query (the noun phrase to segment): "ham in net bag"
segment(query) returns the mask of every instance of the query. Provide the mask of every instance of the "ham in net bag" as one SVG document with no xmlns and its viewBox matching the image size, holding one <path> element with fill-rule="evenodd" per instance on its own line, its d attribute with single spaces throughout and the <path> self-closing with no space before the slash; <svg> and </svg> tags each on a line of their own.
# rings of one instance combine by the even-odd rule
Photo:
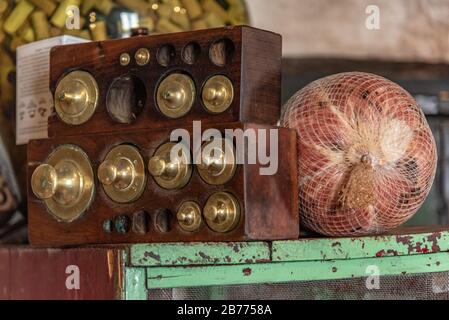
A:
<svg viewBox="0 0 449 320">
<path fill-rule="evenodd" d="M 437 158 L 434 138 L 423 114 L 413 97 L 398 85 L 382 77 L 367 73 L 351 72 L 329 76 L 313 82 L 295 94 L 285 105 L 281 122 L 284 126 L 297 129 L 298 135 L 299 205 L 302 224 L 312 230 L 325 235 L 338 236 L 379 233 L 398 226 L 407 220 L 417 211 L 429 192 L 435 175 Z"/>
</svg>

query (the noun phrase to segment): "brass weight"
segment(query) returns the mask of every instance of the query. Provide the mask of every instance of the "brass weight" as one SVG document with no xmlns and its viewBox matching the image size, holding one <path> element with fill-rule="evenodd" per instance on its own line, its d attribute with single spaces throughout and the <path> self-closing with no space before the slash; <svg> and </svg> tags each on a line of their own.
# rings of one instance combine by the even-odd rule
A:
<svg viewBox="0 0 449 320">
<path fill-rule="evenodd" d="M 209 184 L 214 185 L 221 185 L 230 181 L 233 177 L 237 166 L 234 148 L 232 142 L 226 139 L 215 139 L 205 143 L 202 147 L 201 153 L 196 156 L 201 158 L 197 162 L 197 169 L 202 179 Z"/>
<path fill-rule="evenodd" d="M 144 48 L 141 48 L 137 50 L 135 54 L 135 58 L 137 65 L 142 66 L 144 66 L 149 63 L 150 57 L 150 53 L 148 49 Z"/>
<path fill-rule="evenodd" d="M 225 192 L 218 192 L 210 196 L 205 205 L 203 210 L 203 214 L 205 218 L 206 223 L 212 230 L 217 232 L 224 233 L 231 231 L 238 225 L 240 218 L 241 214 L 240 210 L 240 206 L 237 199 L 229 193 Z"/>
<path fill-rule="evenodd" d="M 99 90 L 97 82 L 90 73 L 83 71 L 73 71 L 62 78 L 59 82 L 55 91 L 55 109 L 61 120 L 68 124 L 77 125 L 84 123 L 90 119 L 96 109 L 98 102 Z"/>
<path fill-rule="evenodd" d="M 177 219 L 180 226 L 183 230 L 190 232 L 196 231 L 200 226 L 202 221 L 201 210 L 199 206 L 196 202 L 191 201 L 187 201 L 182 203 L 177 213 Z"/>
<path fill-rule="evenodd" d="M 107 155 L 105 159 L 98 168 L 98 180 L 102 183 L 105 193 L 114 201 L 120 203 L 128 203 L 137 200 L 142 194 L 145 188 L 146 182 L 145 166 L 144 161 L 137 148 L 133 146 L 124 144 L 113 148 Z"/>
<path fill-rule="evenodd" d="M 157 106 L 161 113 L 170 118 L 180 118 L 189 112 L 193 105 L 196 94 L 195 84 L 191 77 L 187 75 L 178 73 L 173 73 L 162 80 L 158 87 L 156 98 Z"/>
<path fill-rule="evenodd" d="M 83 150 L 74 145 L 62 145 L 55 149 L 49 156 L 44 163 L 37 167 L 34 171 L 31 178 L 31 185 L 34 195 L 39 199 L 43 201 L 50 212 L 57 220 L 65 222 L 70 222 L 80 217 L 88 208 L 94 196 L 94 179 L 92 167 L 88 157 Z"/>
<path fill-rule="evenodd" d="M 230 79 L 225 76 L 221 75 L 217 75 L 212 77 L 207 80 L 203 87 L 202 94 L 202 98 L 205 108 L 210 112 L 215 114 L 224 112 L 230 107 L 234 98 L 234 92 L 233 85 Z"/>
<path fill-rule="evenodd" d="M 129 65 L 129 64 L 131 60 L 131 58 L 129 54 L 127 53 L 123 53 L 121 54 L 119 59 L 120 63 L 121 66 L 125 66 Z"/>
<path fill-rule="evenodd" d="M 185 148 L 179 148 L 177 155 L 174 154 L 172 159 L 172 149 L 178 144 L 170 142 L 162 145 L 157 149 L 153 157 L 149 160 L 148 169 L 158 185 L 166 189 L 179 189 L 185 186 L 190 179 L 192 172 L 192 168 L 190 164 L 190 155 Z"/>
</svg>

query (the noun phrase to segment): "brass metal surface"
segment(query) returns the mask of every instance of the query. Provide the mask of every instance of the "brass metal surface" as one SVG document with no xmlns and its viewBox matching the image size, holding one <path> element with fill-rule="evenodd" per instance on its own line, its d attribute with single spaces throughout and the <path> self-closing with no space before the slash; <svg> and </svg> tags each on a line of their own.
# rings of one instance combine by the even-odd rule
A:
<svg viewBox="0 0 449 320">
<path fill-rule="evenodd" d="M 196 162 L 198 163 L 197 168 L 202 179 L 209 184 L 216 185 L 221 185 L 230 181 L 234 176 L 237 166 L 234 148 L 232 142 L 226 139 L 216 139 L 205 143 L 202 147 L 201 153 L 196 156 L 201 158 Z"/>
<path fill-rule="evenodd" d="M 194 82 L 190 76 L 178 73 L 171 74 L 161 81 L 157 90 L 157 94 L 156 99 L 158 108 L 162 114 L 170 118 L 178 118 L 183 116 L 191 110 L 196 96 L 196 91 Z"/>
<path fill-rule="evenodd" d="M 225 76 L 221 75 L 217 75 L 212 77 L 207 80 L 203 87 L 202 94 L 202 99 L 205 107 L 209 112 L 214 113 L 221 113 L 227 110 L 231 106 L 234 96 L 234 90 L 233 85 L 230 79 Z"/>
<path fill-rule="evenodd" d="M 190 232 L 196 231 L 200 227 L 202 220 L 201 210 L 199 206 L 196 202 L 192 201 L 187 201 L 182 203 L 177 213 L 177 219 L 180 226 L 183 230 Z"/>
<path fill-rule="evenodd" d="M 94 113 L 98 103 L 99 90 L 97 82 L 90 73 L 83 71 L 72 71 L 61 79 L 56 87 L 54 99 L 56 112 L 62 121 L 68 124 L 77 125 L 87 122 Z"/>
<path fill-rule="evenodd" d="M 36 196 L 38 198 L 42 200 L 51 198 L 55 195 L 57 184 L 57 174 L 55 169 L 53 166 L 46 164 L 42 164 L 35 169 L 32 176 L 31 184 L 33 192 Z"/>
<path fill-rule="evenodd" d="M 106 157 L 99 167 L 97 175 L 99 180 L 102 184 L 105 192 L 113 201 L 120 203 L 128 203 L 137 200 L 142 194 L 145 188 L 146 180 L 145 168 L 144 161 L 137 148 L 130 145 L 123 144 L 113 148 L 107 155 Z"/>
<path fill-rule="evenodd" d="M 88 157 L 82 149 L 74 145 L 61 145 L 54 150 L 44 162 L 34 170 L 31 179 L 31 183 L 32 191 L 38 199 L 42 200 L 50 212 L 57 220 L 65 222 L 70 222 L 80 217 L 88 208 L 94 196 L 94 179 L 92 167 Z"/>
<path fill-rule="evenodd" d="M 135 56 L 136 63 L 140 66 L 144 66 L 149 63 L 150 59 L 150 52 L 145 48 L 141 48 L 136 51 Z"/>
<path fill-rule="evenodd" d="M 119 62 L 120 60 L 120 65 L 125 66 L 129 65 L 129 64 L 131 60 L 131 58 L 129 54 L 127 53 L 122 53 L 120 56 Z"/>
<path fill-rule="evenodd" d="M 190 179 L 192 172 L 192 167 L 190 163 L 190 155 L 187 149 L 175 143 L 170 142 L 162 145 L 158 148 L 153 156 L 149 161 L 148 166 L 149 171 L 158 185 L 166 189 L 179 189 L 185 186 Z M 176 153 L 172 151 L 174 147 L 179 148 Z"/>
<path fill-rule="evenodd" d="M 231 194 L 226 192 L 218 192 L 210 196 L 205 205 L 203 210 L 203 214 L 205 218 L 206 223 L 212 230 L 217 232 L 224 233 L 231 231 L 238 225 L 241 215 L 240 210 L 240 206 L 237 199 Z"/>
</svg>

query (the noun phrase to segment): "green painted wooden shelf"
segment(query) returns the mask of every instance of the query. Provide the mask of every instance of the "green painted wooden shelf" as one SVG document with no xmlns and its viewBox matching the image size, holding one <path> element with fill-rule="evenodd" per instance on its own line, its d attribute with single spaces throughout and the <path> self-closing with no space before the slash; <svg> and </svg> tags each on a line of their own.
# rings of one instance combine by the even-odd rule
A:
<svg viewBox="0 0 449 320">
<path fill-rule="evenodd" d="M 430 227 L 428 228 L 410 228 L 398 230 L 391 234 L 385 235 L 348 238 L 306 238 L 288 241 L 223 243 L 176 243 L 154 244 L 137 244 L 127 247 L 126 258 L 125 294 L 127 299 L 147 299 L 147 291 L 153 289 L 177 288 L 250 284 L 280 283 L 302 281 L 343 279 L 365 277 L 370 266 L 375 266 L 381 271 L 381 276 L 441 272 L 449 272 L 449 227 Z"/>
</svg>

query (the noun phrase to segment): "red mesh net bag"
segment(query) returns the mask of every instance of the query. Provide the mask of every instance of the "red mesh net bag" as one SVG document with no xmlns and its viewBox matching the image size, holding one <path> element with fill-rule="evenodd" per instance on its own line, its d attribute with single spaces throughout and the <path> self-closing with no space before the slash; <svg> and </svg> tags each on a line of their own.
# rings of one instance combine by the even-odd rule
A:
<svg viewBox="0 0 449 320">
<path fill-rule="evenodd" d="M 424 201 L 431 187 L 435 175 L 437 159 L 435 141 L 423 113 L 411 95 L 398 85 L 382 77 L 366 73 L 350 72 L 329 76 L 313 82 L 299 91 L 286 103 L 281 120 L 282 125 L 297 130 L 299 137 L 298 141 L 299 199 L 300 215 L 304 226 L 316 232 L 331 236 L 342 236 L 380 233 L 400 225 L 412 216 Z"/>
</svg>

